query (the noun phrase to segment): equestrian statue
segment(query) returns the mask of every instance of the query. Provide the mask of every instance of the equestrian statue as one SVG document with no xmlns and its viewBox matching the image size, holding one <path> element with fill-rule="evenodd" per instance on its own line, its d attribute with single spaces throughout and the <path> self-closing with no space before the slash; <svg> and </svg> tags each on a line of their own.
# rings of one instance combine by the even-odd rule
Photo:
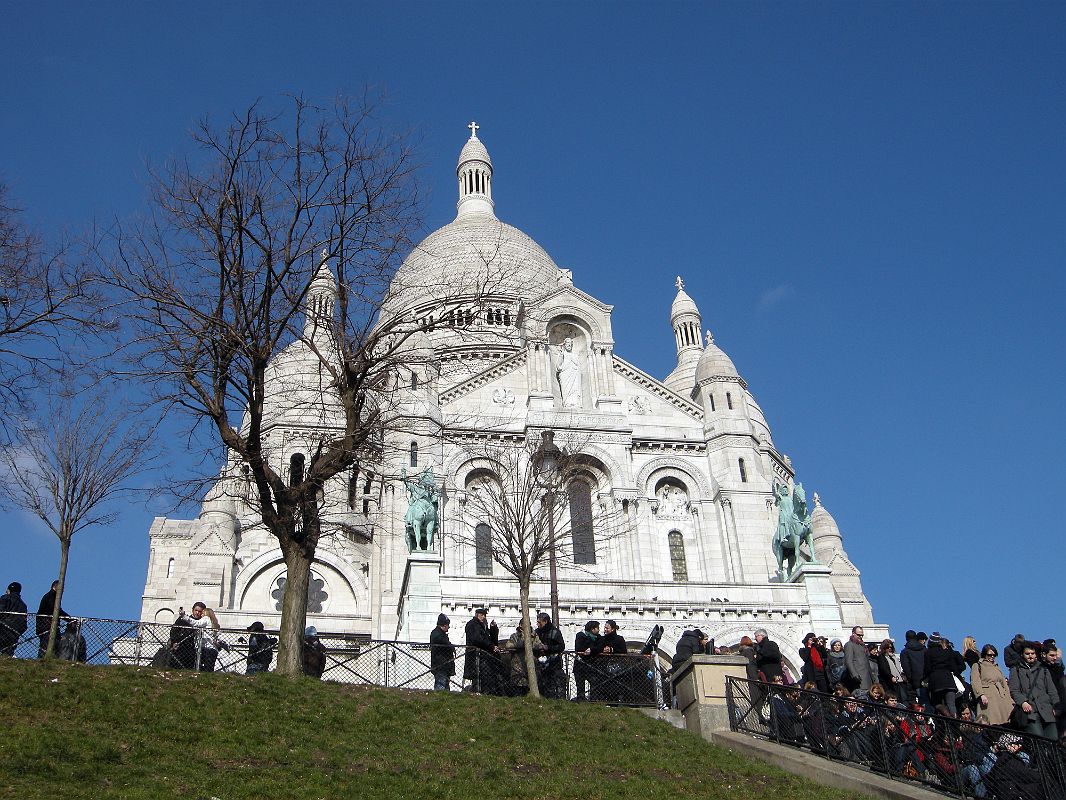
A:
<svg viewBox="0 0 1066 800">
<path fill-rule="evenodd" d="M 410 552 L 428 552 L 433 549 L 438 517 L 439 493 L 431 470 L 428 466 L 417 479 L 408 478 L 406 469 L 401 469 L 401 478 L 408 491 L 408 507 L 405 517 L 405 538 Z"/>
<path fill-rule="evenodd" d="M 802 484 L 796 483 L 791 490 L 787 484 L 781 484 L 775 487 L 775 503 L 778 507 L 778 522 L 772 545 L 777 561 L 779 578 L 782 582 L 787 581 L 794 572 L 801 559 L 810 563 L 817 563 L 814 554 L 811 527 L 811 518 L 807 508 L 805 495 Z M 805 543 L 810 551 L 809 559 L 800 549 Z"/>
</svg>

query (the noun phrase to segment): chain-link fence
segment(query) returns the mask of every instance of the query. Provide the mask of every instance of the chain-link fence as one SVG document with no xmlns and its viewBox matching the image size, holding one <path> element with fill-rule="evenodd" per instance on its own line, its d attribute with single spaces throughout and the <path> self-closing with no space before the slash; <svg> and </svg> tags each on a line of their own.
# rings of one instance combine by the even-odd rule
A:
<svg viewBox="0 0 1066 800">
<path fill-rule="evenodd" d="M 860 766 L 895 779 L 912 781 L 946 794 L 990 800 L 1066 800 L 1066 749 L 1058 742 L 1015 730 L 929 714 L 900 705 L 868 702 L 851 697 L 837 697 L 787 686 L 730 678 L 725 689 L 732 730 L 762 736 L 777 742 L 805 749 L 824 758 Z"/>
<path fill-rule="evenodd" d="M 456 644 L 451 651 L 434 654 L 429 643 L 379 641 L 358 635 L 322 633 L 304 639 L 304 672 L 339 683 L 425 690 L 440 688 L 503 696 L 519 696 L 529 692 L 523 651 L 500 647 L 496 653 Z M 56 653 L 60 659 L 100 665 L 119 664 L 248 674 L 275 668 L 277 632 L 219 628 L 181 618 L 172 624 L 89 618 L 61 618 Z M 543 697 L 635 706 L 666 707 L 670 700 L 656 655 L 615 655 L 583 656 L 566 652 L 536 659 L 536 681 Z M 0 614 L 0 651 L 21 658 L 40 658 L 46 650 L 50 619 L 31 614 Z"/>
</svg>

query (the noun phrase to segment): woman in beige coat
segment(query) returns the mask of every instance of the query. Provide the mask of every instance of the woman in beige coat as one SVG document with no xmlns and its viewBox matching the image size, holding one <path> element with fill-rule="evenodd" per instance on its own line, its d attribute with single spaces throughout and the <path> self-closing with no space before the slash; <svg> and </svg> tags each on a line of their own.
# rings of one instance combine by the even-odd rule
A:
<svg viewBox="0 0 1066 800">
<path fill-rule="evenodd" d="M 998 653 L 994 646 L 987 644 L 982 648 L 980 661 L 972 666 L 970 678 L 973 693 L 979 702 L 978 717 L 987 716 L 989 725 L 1003 725 L 1009 722 L 1014 705 L 1006 679 L 996 661 Z"/>
</svg>

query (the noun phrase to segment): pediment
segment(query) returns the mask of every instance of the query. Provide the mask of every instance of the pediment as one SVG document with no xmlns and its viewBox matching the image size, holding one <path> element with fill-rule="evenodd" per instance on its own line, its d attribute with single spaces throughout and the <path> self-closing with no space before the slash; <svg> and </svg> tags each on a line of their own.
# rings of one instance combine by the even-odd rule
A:
<svg viewBox="0 0 1066 800">
<path fill-rule="evenodd" d="M 828 564 L 834 575 L 854 577 L 858 577 L 861 573 L 849 559 L 843 554 L 838 552 L 833 555 Z"/>
<path fill-rule="evenodd" d="M 613 367 L 616 379 L 615 387 L 617 394 L 623 399 L 623 406 L 629 414 L 631 423 L 635 426 L 640 425 L 642 417 L 647 417 L 650 423 L 654 418 L 671 417 L 690 423 L 694 421 L 702 422 L 704 418 L 703 410 L 699 405 L 671 390 L 655 378 L 617 356 L 613 356 Z"/>
<path fill-rule="evenodd" d="M 521 373 L 520 387 L 516 381 L 507 381 L 507 385 L 489 386 L 518 371 L 525 366 L 527 359 L 527 352 L 523 350 L 487 367 L 476 374 L 441 392 L 439 399 L 442 408 L 453 404 L 462 398 L 468 397 L 474 393 L 489 388 L 488 396 L 492 399 L 492 392 L 497 389 L 502 390 L 496 396 L 499 401 L 492 401 L 506 411 L 507 407 L 516 405 L 519 401 L 515 392 L 519 387 L 524 395 L 526 383 L 524 373 Z M 504 389 L 511 392 L 510 403 Z M 524 396 L 521 400 L 521 408 L 525 407 Z M 508 385 L 515 382 L 516 386 Z"/>
</svg>

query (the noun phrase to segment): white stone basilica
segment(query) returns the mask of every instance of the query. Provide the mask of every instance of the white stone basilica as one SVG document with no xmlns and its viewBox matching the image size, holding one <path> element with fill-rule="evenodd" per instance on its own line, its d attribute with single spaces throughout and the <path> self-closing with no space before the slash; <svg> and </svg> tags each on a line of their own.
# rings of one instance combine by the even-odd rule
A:
<svg viewBox="0 0 1066 800">
<path fill-rule="evenodd" d="M 433 368 L 412 370 L 394 413 L 406 420 L 388 451 L 396 454 L 356 481 L 341 476 L 325 492 L 326 513 L 374 535 L 323 537 L 313 569 L 307 620 L 323 631 L 386 639 L 425 639 L 439 610 L 461 625 L 477 606 L 487 606 L 504 632 L 518 621 L 518 586 L 496 565 L 478 555 L 471 531 L 492 520 L 471 519 L 462 497 L 477 468 L 465 443 L 489 436 L 521 446 L 549 428 L 580 443 L 590 480 L 571 493 L 570 508 L 592 519 L 592 538 L 599 518 L 621 519 L 624 530 L 583 560 L 594 562 L 560 571 L 561 624 L 569 646 L 585 620 L 614 618 L 629 641 L 642 640 L 656 623 L 665 627 L 660 650 L 669 656 L 683 630 L 697 625 L 725 646 L 765 627 L 798 673 L 796 652 L 806 631 L 839 638 L 855 624 L 866 626 L 868 641 L 887 637 L 887 628 L 876 624 L 835 521 L 815 495 L 811 523 L 815 561 L 782 582 L 770 544 L 779 520 L 773 487 L 795 481 L 790 459 L 777 451 L 768 423 L 747 384 L 725 352 L 702 329 L 701 314 L 680 280 L 670 312 L 678 366 L 662 381 L 616 355 L 610 306 L 581 290 L 530 237 L 495 217 L 492 162 L 473 125 L 458 162 L 458 217 L 418 244 L 399 270 L 393 284 L 421 294 L 408 306 L 429 323 L 419 346 L 433 349 Z M 171 622 L 178 607 L 202 600 L 217 609 L 224 627 L 244 627 L 256 619 L 276 628 L 285 569 L 280 549 L 242 497 L 232 465 L 205 499 L 198 520 L 155 519 L 150 532 L 150 555 L 141 620 Z M 279 468 L 308 452 L 336 412 L 312 351 L 299 340 L 276 357 L 268 396 L 269 438 Z M 443 489 L 434 565 L 436 597 L 412 598 L 412 574 L 403 533 L 407 498 L 399 469 L 420 472 L 428 466 Z M 490 263 L 497 278 L 474 310 L 438 312 L 433 286 L 450 295 Z M 308 325 L 317 313 L 331 313 L 335 281 L 324 265 L 309 292 Z M 547 580 L 534 587 L 533 600 L 539 610 L 549 606 Z"/>
</svg>

